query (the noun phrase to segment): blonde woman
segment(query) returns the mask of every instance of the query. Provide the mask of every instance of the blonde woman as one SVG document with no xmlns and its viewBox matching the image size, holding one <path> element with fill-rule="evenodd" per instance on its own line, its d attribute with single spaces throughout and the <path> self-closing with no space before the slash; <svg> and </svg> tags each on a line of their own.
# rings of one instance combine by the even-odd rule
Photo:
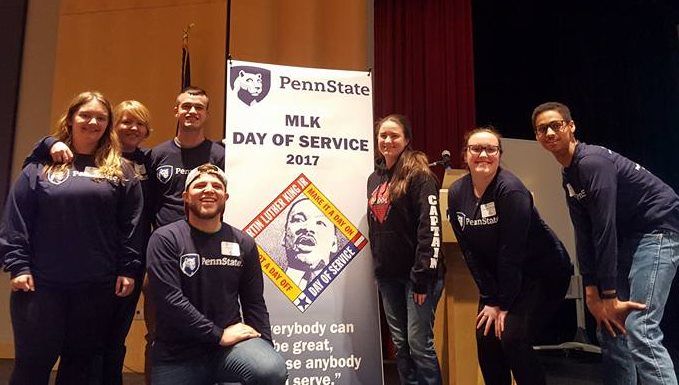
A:
<svg viewBox="0 0 679 385">
<path fill-rule="evenodd" d="M 152 130 L 150 113 L 146 106 L 135 100 L 126 100 L 117 105 L 113 110 L 114 120 L 113 127 L 121 143 L 122 156 L 131 162 L 141 183 L 144 200 L 143 214 L 140 218 L 139 227 L 142 248 L 141 253 L 142 267 L 145 266 L 145 252 L 151 229 L 151 224 L 152 203 L 150 199 L 148 171 L 149 167 L 149 149 L 140 148 L 141 143 L 148 138 Z M 131 295 L 116 299 L 114 306 L 114 312 L 105 345 L 104 353 L 102 359 L 94 364 L 102 366 L 102 370 L 93 369 L 93 373 L 102 372 L 101 385 L 122 385 L 122 370 L 126 353 L 125 340 L 130 328 L 144 279 L 142 268 L 139 275 L 134 278 L 137 283 Z M 65 143 L 52 136 L 47 136 L 40 141 L 29 159 L 51 159 L 58 163 L 71 162 L 73 158 L 73 153 L 70 147 Z M 153 319 L 152 305 L 145 300 L 145 320 Z M 153 332 L 152 323 L 148 329 Z"/>
<path fill-rule="evenodd" d="M 141 188 L 132 168 L 121 156 L 117 135 L 113 129 L 111 104 L 99 93 L 89 91 L 76 96 L 57 124 L 53 137 L 73 149 L 73 158 L 65 163 L 29 162 L 13 186 L 6 203 L 5 212 L 0 229 L 0 254 L 3 258 L 4 270 L 10 273 L 12 291 L 10 305 L 15 344 L 15 365 L 9 384 L 47 384 L 52 366 L 61 357 L 56 384 L 79 384 L 88 382 L 93 358 L 100 354 L 111 319 L 115 297 L 125 297 L 132 293 L 141 266 L 137 226 L 142 212 Z"/>
</svg>

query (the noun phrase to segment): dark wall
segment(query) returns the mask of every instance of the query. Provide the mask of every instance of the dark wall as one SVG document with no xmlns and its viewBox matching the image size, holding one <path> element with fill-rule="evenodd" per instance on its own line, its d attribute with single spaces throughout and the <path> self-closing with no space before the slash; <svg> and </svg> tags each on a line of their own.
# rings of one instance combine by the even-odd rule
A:
<svg viewBox="0 0 679 385">
<path fill-rule="evenodd" d="M 570 106 L 577 126 L 576 136 L 582 141 L 604 145 L 642 164 L 678 190 L 679 182 L 679 79 L 679 1 L 671 0 L 530 1 L 510 2 L 499 0 L 479 0 L 473 2 L 477 123 L 494 124 L 506 137 L 534 139 L 529 116 L 535 106 L 546 101 L 560 101 Z"/>
<path fill-rule="evenodd" d="M 3 0 L 0 4 L 0 53 L 0 102 L 0 203 L 4 203 L 11 180 L 11 170 L 17 106 L 22 55 L 24 30 L 28 0 Z"/>
</svg>

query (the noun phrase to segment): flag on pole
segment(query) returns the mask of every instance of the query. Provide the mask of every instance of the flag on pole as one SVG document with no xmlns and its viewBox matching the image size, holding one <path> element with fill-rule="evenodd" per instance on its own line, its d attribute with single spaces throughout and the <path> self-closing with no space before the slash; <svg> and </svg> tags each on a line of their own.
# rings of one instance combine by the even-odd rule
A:
<svg viewBox="0 0 679 385">
<path fill-rule="evenodd" d="M 188 43 L 189 37 L 189 32 L 194 23 L 188 25 L 184 32 L 183 36 L 182 53 L 181 76 L 181 84 L 180 91 L 185 88 L 191 85 L 191 79 L 190 56 L 189 47 Z"/>
<path fill-rule="evenodd" d="M 191 70 L 190 65 L 189 38 L 189 33 L 194 24 L 190 23 L 183 31 L 182 40 L 182 54 L 181 71 L 180 88 L 180 92 L 185 88 L 191 85 Z M 177 121 L 176 131 L 175 135 L 178 135 L 179 128 L 179 124 Z"/>
</svg>

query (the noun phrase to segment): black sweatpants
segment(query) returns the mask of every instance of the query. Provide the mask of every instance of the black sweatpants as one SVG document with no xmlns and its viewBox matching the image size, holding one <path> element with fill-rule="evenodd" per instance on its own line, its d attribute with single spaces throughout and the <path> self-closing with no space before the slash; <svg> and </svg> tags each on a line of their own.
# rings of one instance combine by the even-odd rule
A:
<svg viewBox="0 0 679 385">
<path fill-rule="evenodd" d="M 525 280 L 520 293 L 505 319 L 505 329 L 500 340 L 495 337 L 494 328 L 484 337 L 484 327 L 476 331 L 477 349 L 479 362 L 484 379 L 486 385 L 510 385 L 512 372 L 518 385 L 545 385 L 545 375 L 542 367 L 539 363 L 532 347 L 533 342 L 545 325 L 549 322 L 560 306 L 567 292 L 570 280 L 570 275 L 558 278 L 551 277 L 547 280 Z M 479 303 L 479 312 L 485 304 Z"/>
<path fill-rule="evenodd" d="M 111 318 L 112 302 L 115 297 L 113 284 L 82 285 L 76 288 L 45 287 L 36 281 L 36 289 L 33 293 L 20 291 L 11 293 L 10 308 L 15 344 L 15 366 L 10 379 L 10 385 L 47 385 L 51 370 L 58 357 L 61 357 L 56 380 L 56 385 L 73 385 L 88 384 L 91 379 L 92 360 L 101 354 L 105 334 Z"/>
<path fill-rule="evenodd" d="M 143 275 L 135 278 L 135 285 L 131 294 L 125 297 L 115 297 L 111 306 L 113 306 L 110 325 L 106 333 L 104 342 L 103 355 L 100 362 L 95 362 L 95 365 L 100 365 L 102 378 L 96 384 L 111 385 L 122 385 L 122 373 L 126 351 L 125 341 L 131 326 L 142 289 Z"/>
</svg>

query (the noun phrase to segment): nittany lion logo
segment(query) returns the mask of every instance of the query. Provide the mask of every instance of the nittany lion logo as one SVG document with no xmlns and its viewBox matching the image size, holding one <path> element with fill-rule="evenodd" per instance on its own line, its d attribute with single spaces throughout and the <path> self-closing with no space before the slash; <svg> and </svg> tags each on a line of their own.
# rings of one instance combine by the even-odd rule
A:
<svg viewBox="0 0 679 385">
<path fill-rule="evenodd" d="M 462 212 L 456 212 L 456 216 L 461 229 L 462 230 L 464 230 L 466 221 L 466 215 Z"/>
<path fill-rule="evenodd" d="M 165 165 L 158 168 L 156 172 L 158 180 L 162 183 L 167 183 L 172 177 L 174 173 L 174 169 L 172 165 Z"/>
<path fill-rule="evenodd" d="M 63 182 L 67 180 L 70 174 L 70 170 L 53 170 L 55 171 L 51 171 L 48 175 L 48 181 L 53 184 L 58 185 L 62 184 Z"/>
<path fill-rule="evenodd" d="M 200 255 L 193 253 L 185 254 L 180 257 L 180 269 L 186 276 L 191 277 L 199 270 L 200 266 Z"/>
<path fill-rule="evenodd" d="M 271 81 L 271 74 L 269 70 L 251 66 L 236 66 L 231 68 L 230 77 L 230 81 L 231 89 L 237 93 L 238 98 L 248 106 L 261 102 L 269 93 Z"/>
</svg>

